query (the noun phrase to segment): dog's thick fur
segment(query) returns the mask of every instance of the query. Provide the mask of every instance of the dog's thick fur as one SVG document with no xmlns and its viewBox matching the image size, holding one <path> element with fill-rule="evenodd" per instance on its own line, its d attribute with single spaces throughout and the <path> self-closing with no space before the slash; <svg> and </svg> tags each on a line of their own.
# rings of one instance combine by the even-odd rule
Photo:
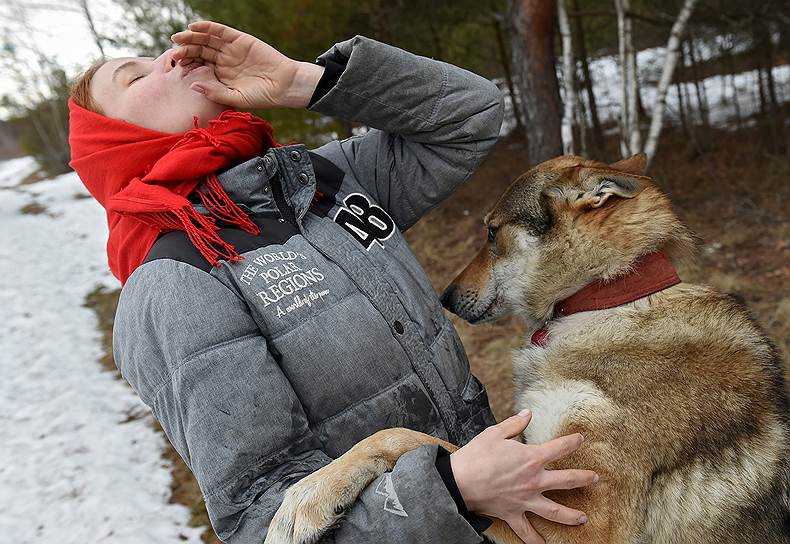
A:
<svg viewBox="0 0 790 544">
<path fill-rule="evenodd" d="M 548 543 L 644 543 L 667 544 L 790 543 L 790 410 L 779 352 L 741 304 L 710 287 L 683 283 L 613 309 L 582 312 L 550 321 L 555 304 L 594 280 L 614 278 L 626 272 L 641 256 L 661 250 L 677 263 L 693 256 L 694 238 L 674 214 L 667 198 L 644 174 L 644 156 L 638 155 L 611 165 L 570 156 L 554 158 L 521 175 L 485 217 L 490 239 L 470 265 L 453 281 L 443 296 L 445 307 L 472 323 L 488 321 L 514 311 L 536 329 L 548 322 L 548 341 L 540 347 L 527 342 L 512 356 L 517 408 L 532 408 L 533 418 L 523 437 L 530 443 L 542 443 L 561 435 L 582 432 L 586 440 L 577 451 L 547 467 L 552 469 L 583 468 L 598 471 L 601 481 L 583 488 L 545 492 L 546 497 L 589 514 L 587 524 L 569 527 L 528 513 L 531 522 Z M 383 431 L 293 487 L 271 527 L 293 528 L 302 502 L 330 507 L 333 517 L 314 518 L 319 534 L 336 520 L 334 507 L 348 507 L 366 484 L 396 461 L 398 453 L 435 440 L 409 430 Z M 339 503 L 331 485 L 318 486 L 326 481 L 342 482 L 346 498 Z"/>
</svg>

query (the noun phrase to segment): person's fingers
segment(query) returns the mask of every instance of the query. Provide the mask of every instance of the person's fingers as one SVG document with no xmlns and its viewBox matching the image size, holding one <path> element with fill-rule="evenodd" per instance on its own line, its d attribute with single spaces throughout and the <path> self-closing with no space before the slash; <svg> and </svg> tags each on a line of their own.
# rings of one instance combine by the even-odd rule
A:
<svg viewBox="0 0 790 544">
<path fill-rule="evenodd" d="M 200 45 L 180 45 L 171 58 L 176 61 L 185 60 L 193 60 L 199 58 L 209 62 L 216 63 L 218 51 L 214 49 Z"/>
<path fill-rule="evenodd" d="M 206 33 L 214 35 L 225 41 L 233 41 L 244 33 L 234 28 L 216 22 L 203 20 L 190 23 L 187 25 L 189 29 L 193 31 Z"/>
<path fill-rule="evenodd" d="M 543 490 L 556 489 L 571 489 L 589 485 L 598 481 L 598 475 L 594 471 L 577 469 L 566 469 L 562 470 L 543 470 L 540 479 L 540 487 Z"/>
<path fill-rule="evenodd" d="M 541 495 L 531 500 L 527 506 L 528 510 L 546 519 L 568 525 L 578 525 L 587 521 L 587 516 L 582 512 L 559 504 Z"/>
<path fill-rule="evenodd" d="M 171 39 L 175 44 L 196 45 L 202 45 L 210 47 L 219 51 L 227 42 L 214 35 L 203 33 L 194 32 L 190 30 L 185 31 L 181 31 L 172 35 Z"/>
<path fill-rule="evenodd" d="M 495 434 L 503 438 L 511 438 L 518 435 L 520 433 L 526 428 L 531 420 L 532 414 L 530 410 L 524 410 L 517 414 L 506 419 L 501 422 L 486 429 L 491 434 Z"/>
<path fill-rule="evenodd" d="M 536 530 L 532 527 L 524 512 L 518 517 L 507 520 L 505 520 L 511 528 L 525 544 L 545 544 L 544 540 Z"/>
<path fill-rule="evenodd" d="M 581 433 L 576 433 L 559 437 L 540 445 L 536 446 L 537 453 L 545 464 L 549 462 L 566 456 L 576 450 L 582 443 L 584 438 Z"/>
<path fill-rule="evenodd" d="M 237 90 L 229 88 L 223 84 L 217 81 L 199 81 L 192 84 L 190 88 L 205 95 L 209 99 L 217 103 L 238 107 L 242 105 L 240 94 Z"/>
</svg>

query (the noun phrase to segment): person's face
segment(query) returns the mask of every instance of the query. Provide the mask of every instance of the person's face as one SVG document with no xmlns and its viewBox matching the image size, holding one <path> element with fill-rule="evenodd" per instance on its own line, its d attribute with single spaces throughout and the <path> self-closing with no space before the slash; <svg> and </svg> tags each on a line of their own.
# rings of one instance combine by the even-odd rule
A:
<svg viewBox="0 0 790 544">
<path fill-rule="evenodd" d="M 108 60 L 93 75 L 90 86 L 92 96 L 106 116 L 158 131 L 177 134 L 193 128 L 193 116 L 197 114 L 199 127 L 208 127 L 208 120 L 216 118 L 221 112 L 230 107 L 209 100 L 205 95 L 189 89 L 193 81 L 216 79 L 212 67 L 204 66 L 197 68 L 179 65 L 171 60 L 176 48 L 166 50 L 158 58 L 146 57 L 126 57 Z"/>
</svg>

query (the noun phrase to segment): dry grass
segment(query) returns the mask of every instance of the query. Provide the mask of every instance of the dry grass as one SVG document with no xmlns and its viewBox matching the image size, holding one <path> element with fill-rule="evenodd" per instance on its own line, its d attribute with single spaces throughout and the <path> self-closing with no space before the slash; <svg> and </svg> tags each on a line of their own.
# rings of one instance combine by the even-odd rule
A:
<svg viewBox="0 0 790 544">
<path fill-rule="evenodd" d="M 42 214 L 49 213 L 47 208 L 39 203 L 35 201 L 33 201 L 21 207 L 19 211 L 24 214 L 34 215 L 38 215 Z"/>
<path fill-rule="evenodd" d="M 48 180 L 52 178 L 52 174 L 49 173 L 42 169 L 38 169 L 33 172 L 29 174 L 20 181 L 18 185 L 28 185 Z"/>
</svg>

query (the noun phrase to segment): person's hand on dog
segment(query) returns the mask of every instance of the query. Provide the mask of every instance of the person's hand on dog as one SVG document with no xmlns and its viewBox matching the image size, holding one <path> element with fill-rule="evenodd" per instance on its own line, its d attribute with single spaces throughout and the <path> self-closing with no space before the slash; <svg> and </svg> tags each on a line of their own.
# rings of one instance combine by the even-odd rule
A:
<svg viewBox="0 0 790 544">
<path fill-rule="evenodd" d="M 299 108 L 306 107 L 324 70 L 321 65 L 292 60 L 258 38 L 222 24 L 210 21 L 199 21 L 188 24 L 188 29 L 171 35 L 171 40 L 180 46 L 172 58 L 184 65 L 200 60 L 213 68 L 217 81 L 203 81 L 192 83 L 191 88 L 197 92 L 203 92 L 210 100 L 236 108 L 256 109 L 271 108 Z"/>
<path fill-rule="evenodd" d="M 468 510 L 484 515 L 495 517 L 505 521 L 526 544 L 543 544 L 544 540 L 528 521 L 524 511 L 529 511 L 547 519 L 568 525 L 578 525 L 587 521 L 585 513 L 561 505 L 543 496 L 542 492 L 553 489 L 570 489 L 588 485 L 598 480 L 597 473 L 589 470 L 546 470 L 543 465 L 572 453 L 583 443 L 583 436 L 579 433 L 563 436 L 539 445 L 528 445 L 509 439 L 520 434 L 528 425 L 533 415 L 528 409 L 485 429 L 467 444 L 451 454 L 450 459 L 454 477 Z"/>
</svg>

